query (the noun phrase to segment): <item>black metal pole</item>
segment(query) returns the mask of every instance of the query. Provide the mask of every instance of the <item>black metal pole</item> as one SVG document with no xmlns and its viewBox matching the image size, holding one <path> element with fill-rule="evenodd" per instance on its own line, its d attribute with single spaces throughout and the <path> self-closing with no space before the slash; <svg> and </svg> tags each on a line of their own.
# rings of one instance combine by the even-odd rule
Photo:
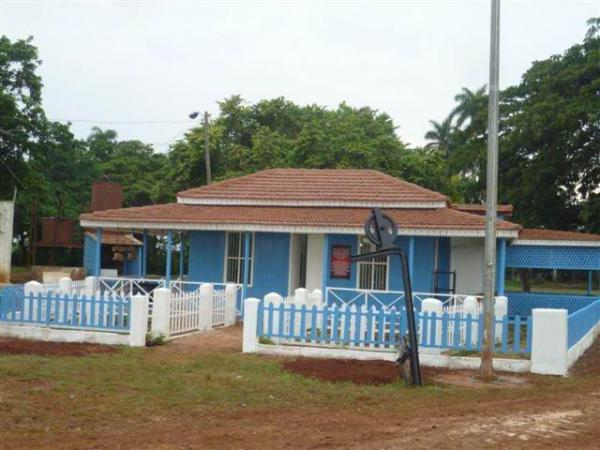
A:
<svg viewBox="0 0 600 450">
<path fill-rule="evenodd" d="M 411 369 L 413 381 L 413 385 L 418 386 L 422 386 L 422 381 L 418 351 L 418 345 L 416 321 L 415 322 L 412 288 L 409 272 L 407 255 L 399 248 L 392 248 L 351 256 L 353 262 L 368 260 L 384 256 L 395 255 L 400 256 L 401 262 L 402 276 L 405 295 L 405 304 L 409 337 L 409 342 L 411 358 Z"/>
<path fill-rule="evenodd" d="M 408 260 L 406 254 L 400 251 L 401 262 L 405 296 L 405 306 L 407 314 L 407 318 L 409 334 L 409 341 L 411 357 L 411 370 L 413 378 L 413 384 L 416 386 L 422 386 L 419 357 L 417 333 L 414 312 L 412 288 L 408 265 Z"/>
</svg>

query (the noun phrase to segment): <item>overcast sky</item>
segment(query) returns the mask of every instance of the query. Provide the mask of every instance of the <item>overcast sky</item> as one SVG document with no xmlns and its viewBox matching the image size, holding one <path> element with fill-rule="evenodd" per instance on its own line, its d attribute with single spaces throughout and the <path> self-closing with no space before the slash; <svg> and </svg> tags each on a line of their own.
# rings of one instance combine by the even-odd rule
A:
<svg viewBox="0 0 600 450">
<path fill-rule="evenodd" d="M 414 145 L 422 144 L 431 119 L 442 120 L 454 105 L 453 96 L 464 86 L 474 89 L 487 83 L 489 54 L 489 3 L 485 1 L 385 1 L 357 2 L 272 1 L 206 2 L 202 1 L 122 2 L 33 2 L 0 0 L 1 32 L 13 40 L 33 35 L 43 63 L 40 72 L 44 82 L 43 101 L 47 115 L 53 119 L 92 120 L 99 126 L 116 129 L 121 138 L 136 138 L 155 145 L 164 152 L 173 140 L 192 125 L 185 120 L 194 109 L 217 113 L 217 101 L 236 93 L 250 102 L 281 96 L 301 104 L 314 103 L 332 108 L 343 101 L 357 107 L 367 105 L 392 115 L 401 139 Z M 587 18 L 600 15 L 600 0 L 544 1 L 502 1 L 500 87 L 517 83 L 531 62 L 561 52 L 584 37 Z M 74 122 L 73 129 L 78 137 L 88 136 L 92 123 Z M 183 121 L 178 123 L 132 124 L 104 124 L 99 121 L 116 122 L 156 121 Z"/>
</svg>

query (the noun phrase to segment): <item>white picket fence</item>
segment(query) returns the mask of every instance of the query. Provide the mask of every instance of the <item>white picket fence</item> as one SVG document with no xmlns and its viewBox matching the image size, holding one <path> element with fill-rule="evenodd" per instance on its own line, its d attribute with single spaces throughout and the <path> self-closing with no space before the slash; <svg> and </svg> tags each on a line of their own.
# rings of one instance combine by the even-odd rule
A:
<svg viewBox="0 0 600 450">
<path fill-rule="evenodd" d="M 237 289 L 235 285 L 227 285 L 222 289 L 215 289 L 212 284 L 206 283 L 193 290 L 171 290 L 164 288 L 154 290 L 154 300 L 151 329 L 152 334 L 161 335 L 168 339 L 203 330 L 210 330 L 218 327 L 229 326 L 235 324 L 236 318 L 236 297 Z"/>
</svg>

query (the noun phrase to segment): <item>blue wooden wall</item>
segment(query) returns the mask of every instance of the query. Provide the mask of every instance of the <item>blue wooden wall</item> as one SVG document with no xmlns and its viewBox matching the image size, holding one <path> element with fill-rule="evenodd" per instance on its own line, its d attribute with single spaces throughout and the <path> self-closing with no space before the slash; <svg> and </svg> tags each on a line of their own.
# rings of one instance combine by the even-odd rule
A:
<svg viewBox="0 0 600 450">
<path fill-rule="evenodd" d="M 96 263 L 95 259 L 96 255 L 96 241 L 92 238 L 89 235 L 85 234 L 84 239 L 84 247 L 83 264 L 85 269 L 88 276 L 95 275 Z"/>
<path fill-rule="evenodd" d="M 413 285 L 413 290 L 423 292 L 431 292 L 433 287 L 432 282 L 432 277 L 434 260 L 435 242 L 435 238 L 427 237 L 415 237 L 415 252 L 412 283 Z M 331 278 L 329 269 L 330 265 L 330 261 L 331 247 L 335 245 L 351 245 L 352 255 L 358 252 L 358 235 L 329 235 L 329 241 L 328 239 L 326 286 L 330 287 L 347 288 L 355 289 L 358 284 L 358 278 L 357 265 L 353 264 L 351 272 L 351 278 L 347 280 Z M 403 284 L 401 274 L 401 265 L 399 256 L 391 256 L 389 268 L 389 290 L 395 290 L 399 291 L 403 290 Z M 445 239 L 444 253 L 443 258 L 443 264 L 449 268 L 450 262 L 450 252 L 449 239 Z M 403 251 L 408 252 L 408 246 L 409 238 L 404 236 L 398 238 L 397 242 Z"/>
<path fill-rule="evenodd" d="M 276 292 L 286 296 L 288 288 L 290 234 L 278 233 L 255 233 L 253 279 L 252 286 L 248 287 L 247 296 L 261 298 L 269 292 Z M 190 233 L 189 275 L 191 281 L 198 281 L 220 283 L 224 283 L 225 232 L 217 231 L 199 231 Z"/>
</svg>

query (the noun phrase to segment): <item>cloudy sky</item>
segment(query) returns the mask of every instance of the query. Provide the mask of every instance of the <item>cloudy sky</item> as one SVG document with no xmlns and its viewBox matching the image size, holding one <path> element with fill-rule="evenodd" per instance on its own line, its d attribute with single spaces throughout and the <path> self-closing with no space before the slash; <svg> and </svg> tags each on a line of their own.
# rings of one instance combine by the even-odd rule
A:
<svg viewBox="0 0 600 450">
<path fill-rule="evenodd" d="M 236 93 L 250 102 L 282 95 L 300 104 L 313 103 L 333 107 L 343 101 L 355 106 L 370 106 L 390 114 L 399 127 L 398 136 L 411 144 L 422 144 L 431 119 L 441 120 L 453 106 L 453 97 L 463 86 L 475 89 L 487 82 L 489 54 L 489 3 L 485 1 L 234 1 L 91 1 L 87 2 L 0 0 L 0 31 L 13 40 L 33 35 L 43 63 L 40 72 L 44 80 L 43 103 L 50 119 L 71 119 L 76 136 L 86 137 L 93 125 L 117 129 L 121 138 L 136 138 L 155 145 L 163 151 L 192 124 L 186 117 L 192 110 L 218 111 L 217 101 Z M 533 60 L 546 58 L 583 39 L 588 18 L 600 15 L 600 0 L 543 1 L 503 1 L 501 18 L 501 87 L 516 83 Z M 170 122 L 139 124 L 130 122 Z"/>
</svg>

